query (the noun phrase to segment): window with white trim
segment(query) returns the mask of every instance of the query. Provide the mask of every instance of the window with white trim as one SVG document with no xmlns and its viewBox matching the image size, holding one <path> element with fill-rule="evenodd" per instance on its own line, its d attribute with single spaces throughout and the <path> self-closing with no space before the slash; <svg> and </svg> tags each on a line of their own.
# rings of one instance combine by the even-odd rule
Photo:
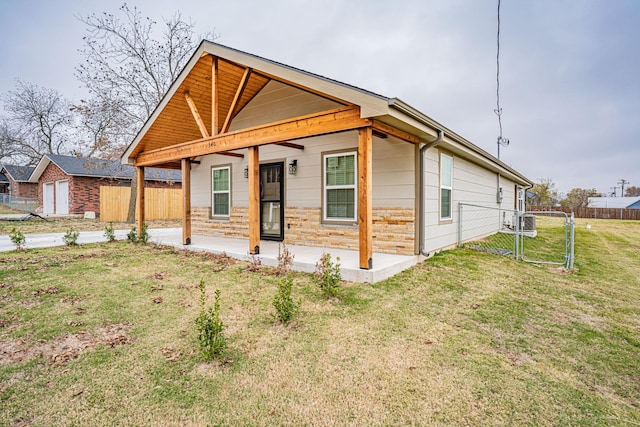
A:
<svg viewBox="0 0 640 427">
<path fill-rule="evenodd" d="M 520 212 L 525 212 L 525 189 L 519 186 L 517 188 L 517 210 Z"/>
<path fill-rule="evenodd" d="M 229 217 L 230 209 L 230 166 L 225 166 L 223 167 L 216 167 L 212 168 L 212 204 L 211 213 L 212 217 Z"/>
<path fill-rule="evenodd" d="M 452 207 L 453 159 L 452 157 L 441 153 L 440 158 L 440 220 L 448 220 L 452 219 Z"/>
<path fill-rule="evenodd" d="M 324 220 L 333 221 L 357 221 L 357 152 L 344 152 L 342 153 L 325 154 L 323 159 L 324 165 L 324 199 L 323 214 Z"/>
</svg>

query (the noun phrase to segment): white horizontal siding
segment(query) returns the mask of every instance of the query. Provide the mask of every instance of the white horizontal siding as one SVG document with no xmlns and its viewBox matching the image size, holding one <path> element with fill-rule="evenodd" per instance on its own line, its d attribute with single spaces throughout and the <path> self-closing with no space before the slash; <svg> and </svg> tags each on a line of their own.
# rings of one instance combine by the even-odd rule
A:
<svg viewBox="0 0 640 427">
<path fill-rule="evenodd" d="M 429 252 L 457 244 L 458 238 L 458 209 L 460 203 L 465 203 L 497 208 L 513 209 L 514 192 L 514 183 L 502 177 L 500 183 L 503 189 L 503 203 L 499 205 L 497 201 L 498 183 L 498 175 L 484 168 L 465 159 L 453 155 L 453 161 L 452 220 L 441 222 L 439 215 L 440 198 L 439 177 L 439 164 L 440 150 L 436 149 L 426 151 L 425 158 L 425 242 L 425 249 Z M 496 218 L 496 224 L 500 223 Z"/>
<path fill-rule="evenodd" d="M 259 157 L 261 164 L 273 161 L 285 161 L 285 206 L 305 208 L 321 207 L 322 193 L 322 154 L 331 151 L 350 150 L 357 151 L 358 135 L 356 131 L 346 132 L 301 140 L 296 142 L 305 146 L 304 151 L 275 145 L 262 146 L 259 150 Z M 407 143 L 391 142 L 391 138 L 383 139 L 374 138 L 373 149 L 373 208 L 384 207 L 413 208 L 415 204 L 413 146 Z M 208 207 L 211 202 L 211 183 L 210 173 L 211 167 L 226 164 L 232 164 L 232 206 L 243 207 L 248 206 L 248 179 L 244 178 L 244 170 L 247 165 L 246 150 L 240 150 L 236 152 L 245 154 L 245 159 L 219 155 L 213 155 L 202 157 L 201 164 L 192 166 L 192 207 Z M 297 174 L 293 176 L 288 174 L 287 168 L 292 159 L 297 159 Z"/>
</svg>

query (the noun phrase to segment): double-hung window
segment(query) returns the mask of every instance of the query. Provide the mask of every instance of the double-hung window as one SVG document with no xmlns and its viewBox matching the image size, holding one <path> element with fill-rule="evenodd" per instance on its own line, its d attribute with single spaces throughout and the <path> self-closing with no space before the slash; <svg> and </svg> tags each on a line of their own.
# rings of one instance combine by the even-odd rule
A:
<svg viewBox="0 0 640 427">
<path fill-rule="evenodd" d="M 445 154 L 441 154 L 440 159 L 440 220 L 448 220 L 452 219 L 452 206 L 453 162 L 453 158 Z"/>
<path fill-rule="evenodd" d="M 230 209 L 230 166 L 224 166 L 222 167 L 216 167 L 212 168 L 212 206 L 211 213 L 212 217 L 229 217 Z"/>
<path fill-rule="evenodd" d="M 323 156 L 324 168 L 324 201 L 323 212 L 324 220 L 331 221 L 347 221 L 352 222 L 357 220 L 357 152 L 343 152 L 341 153 L 326 154 Z"/>
</svg>

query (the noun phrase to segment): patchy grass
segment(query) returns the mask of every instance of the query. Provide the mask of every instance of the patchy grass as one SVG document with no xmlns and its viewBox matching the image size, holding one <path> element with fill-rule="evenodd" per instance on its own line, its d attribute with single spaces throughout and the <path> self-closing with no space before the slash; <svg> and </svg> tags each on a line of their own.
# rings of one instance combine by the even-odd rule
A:
<svg viewBox="0 0 640 427">
<path fill-rule="evenodd" d="M 272 302 L 278 278 L 265 270 L 249 271 L 246 263 L 161 247 L 132 245 L 123 242 L 68 248 L 37 249 L 3 254 L 0 264 L 0 425 L 51 425 L 636 425 L 640 423 L 640 243 L 640 223 L 597 220 L 586 230 L 586 220 L 578 220 L 576 249 L 579 270 L 571 273 L 463 249 L 442 253 L 408 271 L 375 285 L 345 283 L 338 298 L 326 300 L 307 274 L 294 274 L 293 297 L 301 302 L 298 315 L 287 327 L 275 320 Z M 199 354 L 194 322 L 199 312 L 199 278 L 206 280 L 209 305 L 215 289 L 221 289 L 221 314 L 228 345 L 225 360 L 204 364 Z"/>
<path fill-rule="evenodd" d="M 13 208 L 4 204 L 0 204 L 0 214 L 23 214 L 24 212 Z"/>
<path fill-rule="evenodd" d="M 0 220 L 0 235 L 8 235 L 14 226 L 25 234 L 63 232 L 65 232 L 71 229 L 78 231 L 104 231 L 109 223 L 101 222 L 97 219 L 69 218 L 48 218 L 49 222 L 39 219 L 31 219 L 27 221 L 12 221 Z M 166 228 L 181 227 L 181 220 L 155 220 L 148 222 L 150 228 Z M 128 230 L 136 224 L 130 224 L 118 222 L 114 222 L 113 226 L 115 230 Z"/>
</svg>

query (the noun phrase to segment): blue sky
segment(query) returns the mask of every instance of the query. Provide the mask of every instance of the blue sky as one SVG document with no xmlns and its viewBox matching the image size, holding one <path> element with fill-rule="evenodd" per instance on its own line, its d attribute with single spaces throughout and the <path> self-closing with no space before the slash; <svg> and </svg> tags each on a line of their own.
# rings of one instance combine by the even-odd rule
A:
<svg viewBox="0 0 640 427">
<path fill-rule="evenodd" d="M 195 22 L 199 33 L 216 31 L 220 43 L 390 96 L 399 98 L 495 155 L 498 124 L 494 109 L 496 105 L 496 36 L 497 0 L 294 1 L 140 0 L 127 2 L 158 21 L 178 11 Z M 504 134 L 512 143 L 501 151 L 501 159 L 534 180 L 551 177 L 563 193 L 574 187 L 594 188 L 606 193 L 622 178 L 640 186 L 640 0 L 501 0 L 501 102 Z M 0 94 L 12 89 L 16 78 L 58 90 L 75 101 L 86 95 L 74 77 L 74 68 L 82 59 L 77 50 L 82 47 L 83 25 L 74 16 L 103 12 L 116 13 L 121 2 L 105 0 L 89 1 L 0 0 Z"/>
</svg>

